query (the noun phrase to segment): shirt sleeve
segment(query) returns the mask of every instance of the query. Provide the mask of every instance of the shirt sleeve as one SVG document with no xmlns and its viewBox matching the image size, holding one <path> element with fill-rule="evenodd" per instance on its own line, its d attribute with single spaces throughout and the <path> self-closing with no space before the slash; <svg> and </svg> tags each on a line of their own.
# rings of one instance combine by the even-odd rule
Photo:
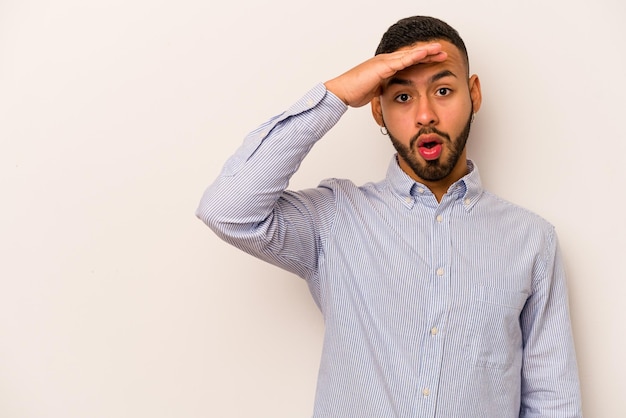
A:
<svg viewBox="0 0 626 418">
<path fill-rule="evenodd" d="M 343 102 L 327 90 L 323 84 L 319 84 L 286 111 L 263 124 L 249 134 L 234 155 L 227 160 L 219 176 L 205 191 L 195 214 L 223 240 L 259 258 L 306 278 L 316 270 L 320 243 L 320 230 L 327 221 L 334 206 L 332 189 L 320 187 L 306 191 L 296 192 L 286 190 L 290 179 L 314 144 L 335 125 L 348 108 Z"/>
<path fill-rule="evenodd" d="M 526 304 L 521 316 L 524 348 L 522 376 L 520 417 L 527 418 L 551 417 L 558 418 L 582 418 L 582 410 L 576 357 L 571 327 L 565 274 L 555 231 L 552 228 L 548 246 L 544 255 L 544 260 L 536 270 L 533 292 Z"/>
</svg>

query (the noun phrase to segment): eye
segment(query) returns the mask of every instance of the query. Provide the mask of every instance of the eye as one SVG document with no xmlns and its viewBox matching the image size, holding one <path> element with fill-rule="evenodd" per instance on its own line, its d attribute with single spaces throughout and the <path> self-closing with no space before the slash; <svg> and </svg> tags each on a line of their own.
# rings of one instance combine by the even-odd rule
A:
<svg viewBox="0 0 626 418">
<path fill-rule="evenodd" d="M 400 103 L 404 103 L 408 102 L 411 98 L 411 97 L 409 94 L 403 93 L 395 97 L 395 101 Z"/>
<path fill-rule="evenodd" d="M 449 95 L 452 91 L 450 88 L 444 87 L 445 88 L 441 88 L 437 89 L 436 94 L 436 96 L 445 96 Z"/>
</svg>

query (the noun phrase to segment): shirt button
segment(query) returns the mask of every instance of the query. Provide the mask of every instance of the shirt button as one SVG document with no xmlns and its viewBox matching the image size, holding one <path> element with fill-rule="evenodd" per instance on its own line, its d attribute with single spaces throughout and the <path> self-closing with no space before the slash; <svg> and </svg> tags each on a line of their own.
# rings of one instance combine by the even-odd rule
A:
<svg viewBox="0 0 626 418">
<path fill-rule="evenodd" d="M 432 336 L 433 336 L 437 335 L 439 331 L 437 327 L 433 327 L 430 332 Z"/>
<path fill-rule="evenodd" d="M 424 388 L 422 392 L 422 393 L 424 397 L 428 397 L 430 394 L 430 390 L 428 388 Z"/>
<path fill-rule="evenodd" d="M 411 203 L 413 199 L 410 197 L 406 197 L 405 199 L 406 203 Z"/>
<path fill-rule="evenodd" d="M 443 276 L 444 274 L 444 270 L 443 268 L 439 268 L 438 270 L 437 268 L 436 274 L 439 276 Z"/>
<path fill-rule="evenodd" d="M 418 190 L 418 192 L 422 194 L 423 192 L 424 194 L 425 189 L 421 187 L 419 187 Z"/>
<path fill-rule="evenodd" d="M 470 202 L 471 202 L 469 198 L 466 198 L 464 201 L 464 205 L 466 205 L 466 206 L 470 204 Z"/>
<path fill-rule="evenodd" d="M 437 222 L 441 223 L 443 219 L 442 215 L 438 215 L 436 218 Z"/>
</svg>

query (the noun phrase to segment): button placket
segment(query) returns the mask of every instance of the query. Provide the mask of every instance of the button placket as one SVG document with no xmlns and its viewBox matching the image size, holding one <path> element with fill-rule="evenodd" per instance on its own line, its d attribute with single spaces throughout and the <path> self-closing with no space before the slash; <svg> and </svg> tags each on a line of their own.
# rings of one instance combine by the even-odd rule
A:
<svg viewBox="0 0 626 418">
<path fill-rule="evenodd" d="M 444 349 L 445 339 L 443 332 L 446 326 L 447 310 L 449 305 L 448 301 L 450 297 L 450 241 L 450 219 L 455 201 L 448 197 L 442 201 L 431 216 L 431 241 L 432 245 L 430 257 L 432 276 L 429 286 L 429 293 L 432 299 L 432 305 L 428 313 L 425 331 L 423 335 L 425 345 L 423 350 L 424 366 L 417 386 L 420 397 L 424 402 L 430 403 L 436 400 Z"/>
</svg>

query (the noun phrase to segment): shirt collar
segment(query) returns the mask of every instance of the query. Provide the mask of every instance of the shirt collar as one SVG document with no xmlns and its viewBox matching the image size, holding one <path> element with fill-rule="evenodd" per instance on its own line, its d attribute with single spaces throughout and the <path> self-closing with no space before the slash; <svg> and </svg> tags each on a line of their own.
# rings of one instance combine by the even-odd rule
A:
<svg viewBox="0 0 626 418">
<path fill-rule="evenodd" d="M 397 161 L 397 157 L 395 154 L 389 165 L 387 172 L 387 180 L 390 185 L 392 190 L 408 207 L 412 207 L 418 196 L 432 194 L 427 186 L 414 180 L 401 169 Z M 482 184 L 477 166 L 473 161 L 467 160 L 469 173 L 450 186 L 447 194 L 452 194 L 454 200 L 461 200 L 467 210 L 471 209 L 479 199 L 483 191 Z"/>
</svg>

